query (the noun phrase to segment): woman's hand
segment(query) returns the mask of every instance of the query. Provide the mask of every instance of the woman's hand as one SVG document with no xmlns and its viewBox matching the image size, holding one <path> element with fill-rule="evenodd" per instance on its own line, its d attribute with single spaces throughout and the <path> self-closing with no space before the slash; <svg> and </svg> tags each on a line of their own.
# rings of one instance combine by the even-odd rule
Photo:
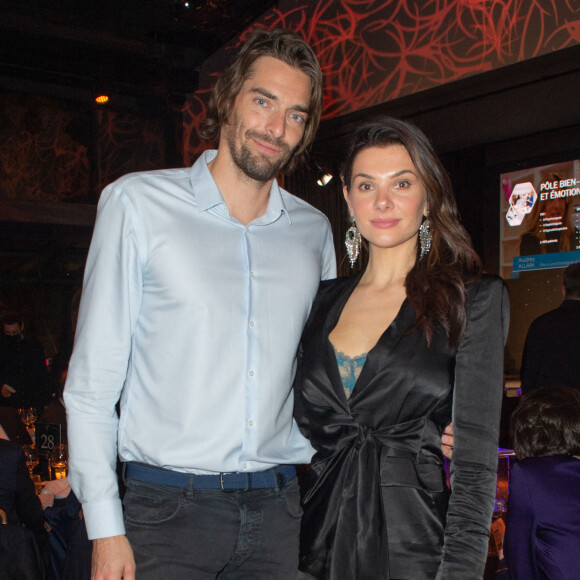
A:
<svg viewBox="0 0 580 580">
<path fill-rule="evenodd" d="M 443 454 L 446 458 L 450 460 L 452 459 L 454 442 L 453 431 L 453 425 L 451 421 L 446 427 L 442 436 L 441 443 L 441 447 Z"/>
</svg>

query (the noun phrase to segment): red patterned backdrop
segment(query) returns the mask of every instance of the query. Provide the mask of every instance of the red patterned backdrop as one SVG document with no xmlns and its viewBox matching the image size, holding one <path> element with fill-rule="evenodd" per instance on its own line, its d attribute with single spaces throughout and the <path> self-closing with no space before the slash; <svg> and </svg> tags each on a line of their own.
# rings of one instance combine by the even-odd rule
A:
<svg viewBox="0 0 580 580">
<path fill-rule="evenodd" d="M 0 200 L 50 202 L 95 203 L 102 188 L 122 175 L 133 171 L 163 168 L 167 165 L 165 136 L 162 119 L 143 113 L 127 111 L 118 112 L 106 110 L 96 111 L 91 107 L 42 96 L 0 92 Z"/>
<path fill-rule="evenodd" d="M 325 105 L 323 118 L 338 116 L 465 77 L 524 60 L 580 43 L 580 0 L 320 0 L 310 3 L 293 0 L 283 0 L 276 9 L 267 13 L 256 25 L 270 29 L 280 27 L 300 32 L 315 50 L 321 64 L 325 80 Z M 189 165 L 206 146 L 199 138 L 199 126 L 205 115 L 207 99 L 214 79 L 247 36 L 248 30 L 238 39 L 208 61 L 201 78 L 202 88 L 190 98 L 184 111 L 184 161 Z"/>
<path fill-rule="evenodd" d="M 0 200 L 68 201 L 95 202 L 91 197 L 89 158 L 91 135 L 91 111 L 73 110 L 65 107 L 57 100 L 44 97 L 14 93 L 0 93 L 0 132 L 2 136 L 0 143 Z"/>
</svg>

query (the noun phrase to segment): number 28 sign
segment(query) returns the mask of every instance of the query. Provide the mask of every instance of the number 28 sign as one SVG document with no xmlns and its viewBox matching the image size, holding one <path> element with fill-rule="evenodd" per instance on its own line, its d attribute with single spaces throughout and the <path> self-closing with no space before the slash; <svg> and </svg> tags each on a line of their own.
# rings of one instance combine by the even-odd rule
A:
<svg viewBox="0 0 580 580">
<path fill-rule="evenodd" d="M 35 431 L 35 442 L 39 455 L 46 457 L 50 454 L 54 447 L 60 443 L 66 443 L 66 431 L 64 425 L 52 424 L 36 424 Z"/>
</svg>

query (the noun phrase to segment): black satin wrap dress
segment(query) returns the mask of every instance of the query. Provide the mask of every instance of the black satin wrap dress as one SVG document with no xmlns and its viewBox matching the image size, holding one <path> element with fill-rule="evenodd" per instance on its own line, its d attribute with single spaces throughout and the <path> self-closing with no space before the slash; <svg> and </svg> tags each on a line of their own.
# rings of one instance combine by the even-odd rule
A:
<svg viewBox="0 0 580 580">
<path fill-rule="evenodd" d="M 485 275 L 467 285 L 467 326 L 458 347 L 450 347 L 444 330 L 436 328 L 429 347 L 422 332 L 411 332 L 416 320 L 415 312 L 406 299 L 396 317 L 370 352 L 348 401 L 344 392 L 333 348 L 328 337 L 362 274 L 322 283 L 303 334 L 295 384 L 295 418 L 317 452 L 301 484 L 304 515 L 301 532 L 300 570 L 319 580 L 450 580 L 481 580 L 485 564 L 496 483 L 498 434 L 503 386 L 503 351 L 509 323 L 509 299 L 502 279 Z M 441 448 L 441 434 L 452 419 L 454 428 L 454 448 L 448 489 Z"/>
</svg>

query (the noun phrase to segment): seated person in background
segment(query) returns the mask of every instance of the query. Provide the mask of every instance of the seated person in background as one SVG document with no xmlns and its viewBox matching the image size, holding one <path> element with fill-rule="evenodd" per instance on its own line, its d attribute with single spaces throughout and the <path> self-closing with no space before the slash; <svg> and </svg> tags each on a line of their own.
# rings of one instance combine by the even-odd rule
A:
<svg viewBox="0 0 580 580">
<path fill-rule="evenodd" d="M 41 504 L 35 492 L 34 484 L 29 475 L 21 445 L 15 442 L 0 439 L 0 508 L 6 512 L 9 524 L 23 525 L 34 534 L 37 547 L 46 565 L 48 555 L 48 534 L 44 526 L 44 516 Z M 18 554 L 3 554 L 9 558 L 18 558 Z"/>
<path fill-rule="evenodd" d="M 514 449 L 520 461 L 514 466 L 511 476 L 504 549 L 510 580 L 577 580 L 580 576 L 580 565 L 578 558 L 580 551 L 580 391 L 569 387 L 541 388 L 523 397 L 511 418 L 511 425 Z"/>
</svg>

